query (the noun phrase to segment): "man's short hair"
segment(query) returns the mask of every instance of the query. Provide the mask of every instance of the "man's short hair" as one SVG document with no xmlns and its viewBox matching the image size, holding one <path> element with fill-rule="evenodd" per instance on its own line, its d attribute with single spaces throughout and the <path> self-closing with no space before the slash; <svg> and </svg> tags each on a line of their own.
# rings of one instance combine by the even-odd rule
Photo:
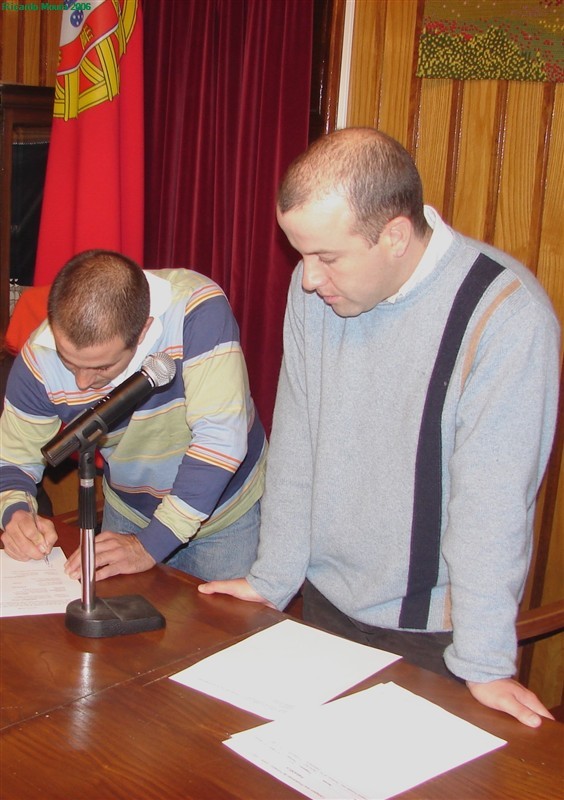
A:
<svg viewBox="0 0 564 800">
<path fill-rule="evenodd" d="M 318 139 L 290 165 L 280 186 L 277 202 L 282 214 L 333 193 L 341 194 L 347 201 L 356 220 L 352 233 L 361 235 L 373 245 L 377 242 L 385 225 L 397 216 L 405 216 L 411 221 L 417 234 L 422 237 L 427 229 L 423 208 L 423 192 L 421 180 L 413 159 L 401 144 L 387 134 L 372 128 L 349 128 L 333 132 Z"/>
<path fill-rule="evenodd" d="M 149 316 L 150 308 L 150 295 L 148 282 L 140 266 L 130 259 L 116 252 L 103 250 L 89 250 L 76 255 L 65 264 L 55 278 L 50 291 L 48 301 L 48 317 L 51 327 L 55 326 L 78 348 L 102 344 L 116 337 L 121 337 L 127 350 L 135 348 Z"/>
</svg>

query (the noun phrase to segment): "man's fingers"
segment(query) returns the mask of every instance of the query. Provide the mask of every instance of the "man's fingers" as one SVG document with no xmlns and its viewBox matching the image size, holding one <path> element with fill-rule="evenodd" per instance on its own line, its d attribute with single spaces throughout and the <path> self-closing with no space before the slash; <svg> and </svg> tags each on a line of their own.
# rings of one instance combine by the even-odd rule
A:
<svg viewBox="0 0 564 800">
<path fill-rule="evenodd" d="M 230 585 L 230 581 L 220 581 L 216 580 L 201 584 L 198 587 L 198 591 L 204 594 L 209 594 L 209 595 L 217 593 L 224 594 L 233 594 L 229 591 Z"/>
</svg>

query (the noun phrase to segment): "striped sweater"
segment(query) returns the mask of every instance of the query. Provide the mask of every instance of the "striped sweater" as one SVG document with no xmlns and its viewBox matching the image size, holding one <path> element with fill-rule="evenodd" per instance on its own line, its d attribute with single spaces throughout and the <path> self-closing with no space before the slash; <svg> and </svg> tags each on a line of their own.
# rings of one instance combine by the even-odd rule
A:
<svg viewBox="0 0 564 800">
<path fill-rule="evenodd" d="M 226 527 L 245 513 L 262 495 L 266 444 L 264 431 L 250 394 L 245 363 L 239 341 L 239 331 L 225 295 L 215 283 L 200 274 L 180 268 L 146 273 L 150 284 L 152 326 L 128 368 L 128 375 L 140 368 L 148 343 L 152 352 L 167 352 L 177 363 L 176 377 L 170 384 L 155 391 L 128 418 L 114 426 L 99 443 L 104 462 L 104 492 L 106 500 L 129 519 L 145 527 L 139 537 L 148 552 L 159 562 L 189 538 L 209 535 Z M 30 338 L 12 367 L 6 392 L 5 409 L 0 422 L 0 517 L 3 527 L 17 508 L 25 507 L 23 492 L 35 490 L 45 468 L 40 449 L 58 430 L 61 422 L 66 423 L 104 396 L 112 389 L 78 391 L 74 378 L 57 356 L 48 324 L 44 323 Z"/>
<path fill-rule="evenodd" d="M 409 293 L 353 318 L 340 318 L 318 297 L 301 289 L 302 268 L 299 264 L 291 283 L 285 322 L 284 355 L 272 431 L 258 557 L 247 579 L 258 593 L 282 608 L 306 578 L 343 613 L 365 624 L 394 629 L 440 631 L 453 630 L 453 642 L 444 655 L 448 667 L 461 678 L 482 682 L 514 674 L 516 651 L 514 623 L 531 555 L 535 498 L 550 451 L 554 431 L 558 390 L 559 328 L 549 300 L 531 273 L 509 256 L 452 232 L 451 244 L 432 269 Z"/>
</svg>

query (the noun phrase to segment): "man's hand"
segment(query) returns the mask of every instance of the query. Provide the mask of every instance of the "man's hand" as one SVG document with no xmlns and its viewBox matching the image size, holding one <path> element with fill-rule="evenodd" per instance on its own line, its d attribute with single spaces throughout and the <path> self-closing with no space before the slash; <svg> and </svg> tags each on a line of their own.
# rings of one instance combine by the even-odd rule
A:
<svg viewBox="0 0 564 800">
<path fill-rule="evenodd" d="M 35 522 L 32 513 L 20 509 L 14 512 L 1 537 L 6 553 L 13 558 L 20 561 L 38 560 L 49 554 L 58 537 L 52 521 L 38 516 Z"/>
<path fill-rule="evenodd" d="M 95 574 L 96 580 L 102 580 L 113 575 L 138 573 L 149 569 L 157 563 L 145 549 L 134 534 L 121 534 L 108 531 L 104 531 L 95 537 Z M 79 548 L 70 556 L 65 565 L 65 571 L 69 577 L 78 579 L 81 575 L 81 553 Z"/>
<path fill-rule="evenodd" d="M 507 678 L 484 683 L 466 682 L 467 686 L 474 698 L 484 705 L 494 709 L 506 712 L 524 724 L 531 727 L 537 727 L 541 725 L 542 718 L 555 719 L 539 700 L 535 694 L 513 679 Z"/>
<path fill-rule="evenodd" d="M 199 585 L 198 590 L 204 594 L 226 594 L 242 600 L 264 604 L 271 608 L 275 608 L 275 606 L 260 595 L 253 589 L 245 578 L 239 578 L 230 580 L 218 581 L 213 581 Z"/>
</svg>

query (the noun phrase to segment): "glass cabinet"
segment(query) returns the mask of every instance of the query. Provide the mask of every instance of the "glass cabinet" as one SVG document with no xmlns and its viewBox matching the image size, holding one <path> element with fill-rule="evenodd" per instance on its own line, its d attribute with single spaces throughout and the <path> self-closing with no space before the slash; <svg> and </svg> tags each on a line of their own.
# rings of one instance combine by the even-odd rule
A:
<svg viewBox="0 0 564 800">
<path fill-rule="evenodd" d="M 48 149 L 52 120 L 54 89 L 50 87 L 0 83 L 0 334 L 4 334 L 8 323 L 12 304 L 17 294 L 18 286 L 32 285 Z"/>
</svg>

